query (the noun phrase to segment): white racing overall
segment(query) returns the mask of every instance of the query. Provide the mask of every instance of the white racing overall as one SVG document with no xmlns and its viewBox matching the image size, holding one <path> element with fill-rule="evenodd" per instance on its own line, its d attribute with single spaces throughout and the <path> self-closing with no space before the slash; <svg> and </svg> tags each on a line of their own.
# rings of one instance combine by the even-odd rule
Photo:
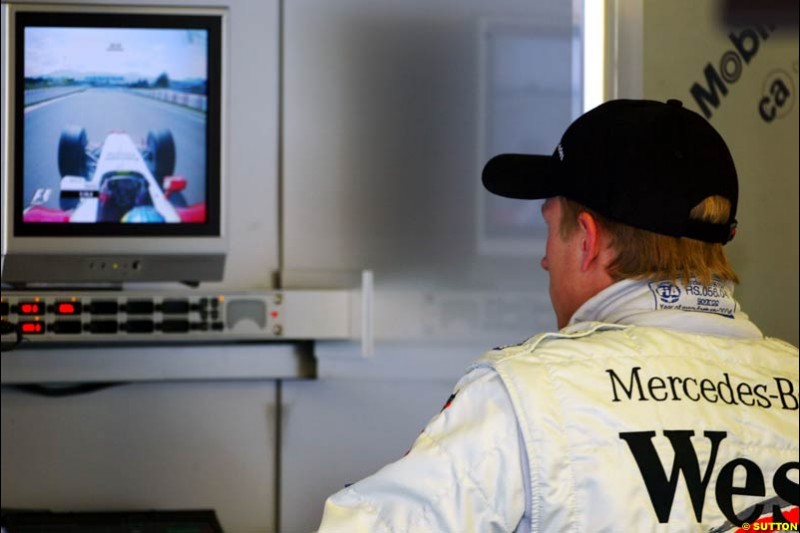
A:
<svg viewBox="0 0 800 533">
<path fill-rule="evenodd" d="M 764 337 L 739 309 L 729 285 L 718 283 L 706 288 L 693 281 L 686 285 L 625 280 L 613 285 L 586 302 L 561 332 L 538 335 L 521 344 L 490 351 L 461 379 L 449 407 L 433 418 L 405 457 L 327 500 L 320 532 L 443 532 L 738 532 L 741 522 L 797 520 L 800 491 L 798 487 L 798 349 L 786 343 Z"/>
</svg>

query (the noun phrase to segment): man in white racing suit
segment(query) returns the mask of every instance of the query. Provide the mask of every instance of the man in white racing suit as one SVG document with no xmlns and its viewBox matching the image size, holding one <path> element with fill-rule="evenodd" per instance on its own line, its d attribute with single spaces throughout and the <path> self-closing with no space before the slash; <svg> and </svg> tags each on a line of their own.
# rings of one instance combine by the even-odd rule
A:
<svg viewBox="0 0 800 533">
<path fill-rule="evenodd" d="M 560 330 L 488 352 L 458 383 L 444 410 L 432 419 L 405 457 L 327 499 L 320 533 L 399 532 L 733 532 L 753 530 L 796 530 L 800 500 L 798 428 L 798 349 L 784 342 L 764 337 L 733 298 L 734 274 L 721 247 L 735 236 L 738 179 L 727 145 L 709 123 L 674 100 L 667 102 L 621 100 L 605 103 L 579 118 L 567 130 L 552 156 L 508 154 L 495 157 L 484 168 L 483 183 L 493 193 L 520 199 L 546 199 L 541 210 L 549 229 L 543 267 L 550 275 L 550 295 Z"/>
</svg>

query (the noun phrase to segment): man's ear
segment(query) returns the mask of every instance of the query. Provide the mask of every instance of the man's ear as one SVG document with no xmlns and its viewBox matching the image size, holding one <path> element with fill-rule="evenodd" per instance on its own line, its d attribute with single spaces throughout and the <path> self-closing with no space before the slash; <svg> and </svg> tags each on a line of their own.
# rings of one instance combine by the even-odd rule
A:
<svg viewBox="0 0 800 533">
<path fill-rule="evenodd" d="M 594 268 L 605 268 L 601 263 L 602 242 L 601 244 L 601 230 L 594 217 L 589 213 L 584 211 L 579 214 L 577 220 L 580 231 L 581 239 L 581 271 L 586 272 Z"/>
</svg>

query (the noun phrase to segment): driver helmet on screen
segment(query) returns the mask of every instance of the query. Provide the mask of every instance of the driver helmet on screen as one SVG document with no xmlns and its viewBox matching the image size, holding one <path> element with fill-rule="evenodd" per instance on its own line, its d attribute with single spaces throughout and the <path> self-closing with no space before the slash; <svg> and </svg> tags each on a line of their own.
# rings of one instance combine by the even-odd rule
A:
<svg viewBox="0 0 800 533">
<path fill-rule="evenodd" d="M 166 222 L 164 218 L 152 205 L 148 205 L 144 206 L 139 206 L 135 207 L 123 215 L 121 222 L 126 223 L 161 223 Z"/>
</svg>

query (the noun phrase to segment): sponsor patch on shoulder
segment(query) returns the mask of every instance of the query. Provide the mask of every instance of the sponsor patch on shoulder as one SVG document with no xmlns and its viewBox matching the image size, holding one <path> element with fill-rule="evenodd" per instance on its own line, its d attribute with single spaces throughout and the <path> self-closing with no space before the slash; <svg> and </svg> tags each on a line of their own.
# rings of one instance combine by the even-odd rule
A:
<svg viewBox="0 0 800 533">
<path fill-rule="evenodd" d="M 729 288 L 725 283 L 715 280 L 708 285 L 704 285 L 693 278 L 687 285 L 666 281 L 652 282 L 648 284 L 654 298 L 654 310 L 676 310 L 712 313 L 731 318 L 736 310 L 736 303 Z"/>
<path fill-rule="evenodd" d="M 527 340 L 523 341 L 504 345 L 500 345 L 495 347 L 490 351 L 501 351 L 505 350 L 509 348 L 517 348 L 523 346 Z"/>
<path fill-rule="evenodd" d="M 450 407 L 456 396 L 458 392 L 459 391 L 457 391 L 450 395 L 450 396 L 442 408 L 440 412 L 442 412 L 445 410 Z"/>
</svg>

